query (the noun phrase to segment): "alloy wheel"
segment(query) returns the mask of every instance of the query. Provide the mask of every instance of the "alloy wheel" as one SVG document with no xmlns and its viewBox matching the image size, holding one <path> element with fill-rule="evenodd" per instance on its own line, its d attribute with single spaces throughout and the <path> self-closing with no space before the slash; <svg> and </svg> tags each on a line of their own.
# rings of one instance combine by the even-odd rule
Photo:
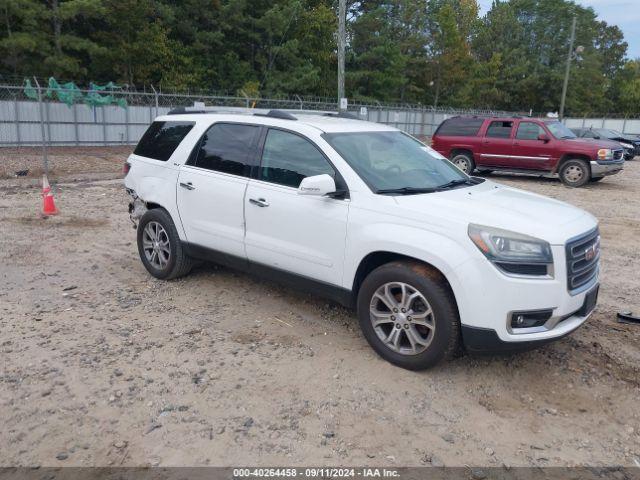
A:
<svg viewBox="0 0 640 480">
<path fill-rule="evenodd" d="M 163 226 L 159 222 L 151 221 L 145 227 L 143 231 L 142 240 L 143 251 L 148 262 L 155 268 L 159 270 L 163 270 L 169 262 L 171 253 L 169 237 Z"/>
<path fill-rule="evenodd" d="M 373 294 L 370 304 L 370 319 L 375 332 L 379 339 L 391 350 L 402 355 L 416 355 L 425 351 L 432 342 L 435 329 L 435 319 L 433 311 L 425 297 L 415 288 L 408 284 L 400 282 L 383 283 Z"/>
</svg>

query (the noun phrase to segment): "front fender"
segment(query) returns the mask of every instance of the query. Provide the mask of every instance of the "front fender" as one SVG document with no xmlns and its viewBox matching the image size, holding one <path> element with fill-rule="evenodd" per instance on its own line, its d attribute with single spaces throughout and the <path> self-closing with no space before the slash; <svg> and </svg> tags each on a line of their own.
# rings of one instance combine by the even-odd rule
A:
<svg viewBox="0 0 640 480">
<path fill-rule="evenodd" d="M 359 266 L 366 256 L 375 252 L 387 252 L 414 258 L 429 264 L 439 270 L 448 281 L 456 298 L 463 294 L 463 283 L 456 273 L 457 267 L 472 259 L 474 252 L 452 238 L 441 233 L 426 230 L 423 228 L 386 223 L 379 223 L 360 226 L 349 233 L 347 243 L 343 287 L 349 290 L 353 289 L 356 274 Z"/>
</svg>

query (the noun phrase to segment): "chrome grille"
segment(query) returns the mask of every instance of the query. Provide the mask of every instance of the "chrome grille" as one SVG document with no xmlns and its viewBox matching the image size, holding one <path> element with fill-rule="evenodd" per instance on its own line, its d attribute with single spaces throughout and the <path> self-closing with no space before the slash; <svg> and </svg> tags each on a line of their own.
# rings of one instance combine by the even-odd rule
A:
<svg viewBox="0 0 640 480">
<path fill-rule="evenodd" d="M 588 233 L 570 241 L 566 245 L 567 276 L 568 288 L 569 292 L 573 292 L 590 283 L 596 277 L 598 273 L 600 254 L 600 237 L 598 227 Z"/>
</svg>

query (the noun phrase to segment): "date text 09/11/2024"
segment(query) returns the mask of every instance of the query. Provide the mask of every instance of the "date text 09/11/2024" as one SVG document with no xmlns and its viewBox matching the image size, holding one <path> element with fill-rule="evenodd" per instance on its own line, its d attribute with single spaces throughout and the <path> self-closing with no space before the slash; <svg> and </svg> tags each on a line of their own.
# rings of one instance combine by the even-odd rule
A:
<svg viewBox="0 0 640 480">
<path fill-rule="evenodd" d="M 399 470 L 382 468 L 344 468 L 318 467 L 316 468 L 252 468 L 254 469 L 247 468 L 233 469 L 233 478 L 264 477 L 285 477 L 322 478 L 354 478 L 358 477 L 365 478 L 390 478 L 399 477 Z"/>
</svg>

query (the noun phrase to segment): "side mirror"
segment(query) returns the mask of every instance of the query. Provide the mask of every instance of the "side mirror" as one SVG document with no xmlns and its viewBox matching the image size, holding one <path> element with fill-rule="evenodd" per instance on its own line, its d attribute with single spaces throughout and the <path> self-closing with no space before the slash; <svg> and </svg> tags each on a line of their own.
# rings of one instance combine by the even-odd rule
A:
<svg viewBox="0 0 640 480">
<path fill-rule="evenodd" d="M 545 143 L 547 143 L 551 140 L 550 139 L 547 134 L 542 133 L 544 134 L 539 134 L 537 138 L 540 142 L 541 141 Z"/>
<path fill-rule="evenodd" d="M 304 178 L 300 184 L 297 193 L 300 195 L 322 196 L 336 192 L 336 185 L 334 180 L 329 174 L 322 174 Z"/>
</svg>

